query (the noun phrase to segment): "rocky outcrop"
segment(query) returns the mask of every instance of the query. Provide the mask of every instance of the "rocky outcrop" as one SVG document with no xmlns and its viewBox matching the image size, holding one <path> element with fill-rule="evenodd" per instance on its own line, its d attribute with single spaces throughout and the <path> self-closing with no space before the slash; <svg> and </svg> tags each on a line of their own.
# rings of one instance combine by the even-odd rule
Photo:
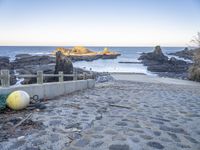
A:
<svg viewBox="0 0 200 150">
<path fill-rule="evenodd" d="M 200 52 L 200 48 L 192 49 L 185 48 L 184 50 L 173 53 L 169 53 L 169 55 L 172 55 L 177 56 L 181 58 L 192 60 L 193 60 L 194 56 L 195 56 L 195 52 L 196 54 L 199 50 Z"/>
<path fill-rule="evenodd" d="M 59 50 L 56 54 L 56 63 L 55 70 L 55 74 L 56 74 L 60 73 L 58 72 L 61 71 L 65 74 L 73 74 L 73 65 L 71 61 L 68 57 L 65 57 Z M 64 77 L 64 80 L 71 80 L 74 78 L 70 77 Z"/>
<path fill-rule="evenodd" d="M 53 50 L 53 55 L 55 55 L 58 51 L 62 53 L 63 55 L 68 57 L 73 61 L 91 61 L 99 59 L 115 59 L 122 54 L 115 52 L 108 51 L 110 50 L 107 48 L 105 48 L 102 52 L 98 52 L 92 51 L 84 47 L 78 46 L 75 47 L 71 49 L 69 48 L 57 48 L 54 52 Z"/>
<path fill-rule="evenodd" d="M 153 52 L 146 53 L 142 53 L 139 59 L 140 60 L 142 60 L 144 64 L 146 62 L 148 65 L 152 60 L 152 63 L 163 63 L 168 61 L 168 57 L 164 55 L 162 51 L 160 46 L 156 46 Z"/>
<path fill-rule="evenodd" d="M 19 54 L 21 55 L 17 55 L 16 58 L 12 64 L 14 68 L 23 68 L 25 66 L 41 65 L 49 64 L 54 63 L 55 63 L 55 59 L 56 58 L 52 57 L 46 55 L 40 56 L 35 55 L 35 56 L 27 54 Z"/>
<path fill-rule="evenodd" d="M 169 73 L 171 78 L 172 74 L 174 74 L 175 77 L 178 76 L 182 78 L 186 78 L 187 77 L 187 73 L 186 73 L 190 65 L 190 64 L 182 60 L 179 60 L 174 57 L 170 58 L 170 59 L 166 56 L 163 53 L 160 47 L 161 46 L 156 46 L 153 52 L 148 53 L 144 53 L 140 56 L 139 60 L 141 60 L 144 65 L 148 67 L 147 68 L 149 71 L 158 73 L 161 76 L 168 76 L 167 73 Z M 176 75 L 177 74 L 179 75 Z"/>
<path fill-rule="evenodd" d="M 53 74 L 55 69 L 55 58 L 46 55 L 42 56 L 26 54 L 18 54 L 17 56 L 16 54 L 16 59 L 12 62 L 11 63 L 11 64 L 13 68 L 16 72 L 18 74 L 37 74 L 37 71 L 41 70 L 46 74 Z M 36 83 L 36 78 L 24 78 L 23 81 L 20 82 L 23 84 L 29 84 Z M 44 80 L 44 82 L 49 82 L 53 81 L 51 77 L 46 77 Z"/>
</svg>

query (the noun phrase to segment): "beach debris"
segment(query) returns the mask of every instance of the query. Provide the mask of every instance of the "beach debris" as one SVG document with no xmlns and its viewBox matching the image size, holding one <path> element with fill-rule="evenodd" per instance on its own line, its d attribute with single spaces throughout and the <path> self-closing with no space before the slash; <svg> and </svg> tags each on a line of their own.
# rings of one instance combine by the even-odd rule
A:
<svg viewBox="0 0 200 150">
<path fill-rule="evenodd" d="M 19 141 L 21 141 L 25 139 L 25 136 L 21 136 L 16 139 Z"/>
<path fill-rule="evenodd" d="M 2 95 L 0 95 L 0 110 L 2 110 L 6 108 L 6 100 L 8 95 L 6 94 Z"/>
<path fill-rule="evenodd" d="M 114 107 L 122 108 L 129 109 L 133 109 L 131 107 L 127 106 L 119 105 L 113 104 L 109 104 L 109 106 Z"/>
<path fill-rule="evenodd" d="M 73 104 L 67 104 L 63 105 L 66 107 L 70 107 L 78 109 L 82 109 L 79 104 L 75 104 L 71 103 Z"/>
<path fill-rule="evenodd" d="M 65 130 L 67 132 L 81 132 L 81 130 L 77 128 L 70 128 Z"/>
<path fill-rule="evenodd" d="M 80 128 L 80 123 L 73 123 L 68 125 L 64 128 L 67 129 L 76 128 Z"/>
<path fill-rule="evenodd" d="M 28 116 L 26 117 L 14 126 L 12 130 L 14 130 L 24 122 L 32 116 L 32 113 L 28 114 L 30 115 L 26 115 Z"/>
<path fill-rule="evenodd" d="M 30 101 L 30 97 L 29 94 L 24 91 L 15 91 L 13 92 L 7 97 L 6 102 L 7 106 L 12 109 L 15 110 L 21 110 L 25 108 L 29 105 Z"/>
<path fill-rule="evenodd" d="M 4 117 L 0 117 L 0 137 L 0 142 L 2 141 L 6 141 L 10 138 L 15 138 L 19 141 L 20 141 L 24 140 L 25 136 L 29 131 L 33 129 L 36 130 L 44 129 L 44 126 L 42 122 L 38 121 L 34 121 L 31 119 L 32 113 L 28 114 L 23 117 L 22 116 L 21 111 L 20 113 L 4 114 L 1 115 Z M 3 121 L 2 118 L 5 118 Z"/>
<path fill-rule="evenodd" d="M 46 109 L 46 108 L 45 104 L 38 102 L 36 103 L 31 104 L 25 109 L 32 110 L 42 110 Z"/>
<path fill-rule="evenodd" d="M 103 118 L 102 114 L 98 114 L 95 118 L 97 120 L 101 120 Z"/>
<path fill-rule="evenodd" d="M 113 81 L 115 79 L 109 74 L 104 74 L 106 75 L 97 76 L 96 81 L 98 83 L 102 83 L 110 81 Z"/>
</svg>

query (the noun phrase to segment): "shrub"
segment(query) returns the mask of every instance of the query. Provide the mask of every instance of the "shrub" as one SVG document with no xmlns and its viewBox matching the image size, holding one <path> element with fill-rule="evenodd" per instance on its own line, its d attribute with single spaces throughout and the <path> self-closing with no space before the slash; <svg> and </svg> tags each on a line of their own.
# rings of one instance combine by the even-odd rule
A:
<svg viewBox="0 0 200 150">
<path fill-rule="evenodd" d="M 200 82 L 200 48 L 199 48 L 195 50 L 194 56 L 193 61 L 194 59 L 194 63 L 189 69 L 189 79 L 191 80 Z"/>
</svg>

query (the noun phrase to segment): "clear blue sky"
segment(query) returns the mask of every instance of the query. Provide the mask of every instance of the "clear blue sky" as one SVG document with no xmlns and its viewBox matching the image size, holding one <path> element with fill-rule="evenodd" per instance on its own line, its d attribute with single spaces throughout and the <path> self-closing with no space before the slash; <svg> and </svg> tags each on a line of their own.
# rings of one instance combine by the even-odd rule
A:
<svg viewBox="0 0 200 150">
<path fill-rule="evenodd" d="M 71 45 L 112 46 L 153 46 L 159 44 L 163 46 L 185 46 L 198 31 L 200 31 L 200 0 L 0 0 L 0 45 Z"/>
</svg>

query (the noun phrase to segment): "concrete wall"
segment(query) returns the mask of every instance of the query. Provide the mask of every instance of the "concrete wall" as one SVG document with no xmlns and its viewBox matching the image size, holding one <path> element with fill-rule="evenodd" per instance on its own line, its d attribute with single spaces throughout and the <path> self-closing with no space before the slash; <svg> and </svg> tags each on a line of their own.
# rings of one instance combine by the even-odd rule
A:
<svg viewBox="0 0 200 150">
<path fill-rule="evenodd" d="M 4 88 L 0 87 L 0 94 L 8 94 L 14 91 L 18 90 L 22 90 L 27 92 L 31 97 L 35 95 L 38 95 L 40 99 L 44 98 L 48 98 L 48 99 L 67 94 L 77 91 L 83 90 L 89 88 L 93 88 L 95 85 L 95 81 L 90 79 L 86 80 L 79 80 L 73 81 L 59 82 L 49 83 L 39 84 L 25 85 L 17 86 L 13 86 L 6 88 Z"/>
</svg>

